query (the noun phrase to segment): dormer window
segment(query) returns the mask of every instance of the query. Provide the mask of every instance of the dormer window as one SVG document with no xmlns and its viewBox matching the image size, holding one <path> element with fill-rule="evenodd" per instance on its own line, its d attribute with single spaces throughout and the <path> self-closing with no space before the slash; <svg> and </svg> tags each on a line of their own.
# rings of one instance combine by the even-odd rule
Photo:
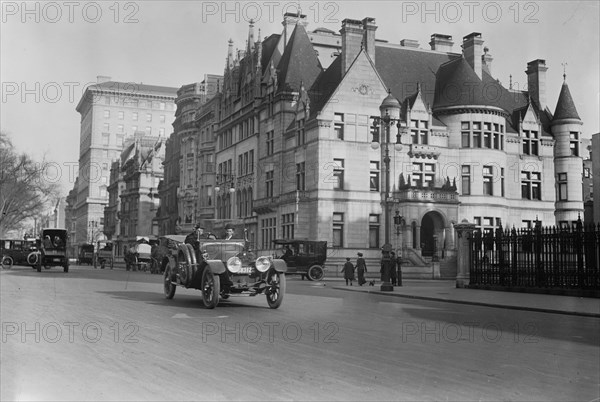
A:
<svg viewBox="0 0 600 402">
<path fill-rule="evenodd" d="M 539 155 L 539 135 L 538 131 L 534 130 L 523 130 L 523 154 L 528 155 Z"/>
<path fill-rule="evenodd" d="M 411 120 L 411 144 L 417 144 L 428 145 L 428 121 L 422 120 Z"/>
</svg>

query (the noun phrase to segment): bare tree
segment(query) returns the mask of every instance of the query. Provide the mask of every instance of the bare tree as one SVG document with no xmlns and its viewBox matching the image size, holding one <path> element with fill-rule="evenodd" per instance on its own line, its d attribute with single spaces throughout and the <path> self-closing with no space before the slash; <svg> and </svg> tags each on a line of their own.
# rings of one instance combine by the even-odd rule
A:
<svg viewBox="0 0 600 402">
<path fill-rule="evenodd" d="M 28 218 L 44 215 L 47 211 L 50 202 L 58 196 L 58 186 L 54 183 L 47 181 L 45 173 L 47 166 L 47 161 L 36 162 L 28 155 L 24 153 L 20 154 L 16 151 L 8 134 L 0 132 L 0 237 L 3 237 L 9 231 L 21 229 Z"/>
</svg>

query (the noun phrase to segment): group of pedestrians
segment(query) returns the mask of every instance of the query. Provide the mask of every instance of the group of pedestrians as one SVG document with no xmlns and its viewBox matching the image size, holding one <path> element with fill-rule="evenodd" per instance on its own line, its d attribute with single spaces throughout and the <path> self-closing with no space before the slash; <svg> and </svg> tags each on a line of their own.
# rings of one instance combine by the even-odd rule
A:
<svg viewBox="0 0 600 402">
<path fill-rule="evenodd" d="M 364 275 L 367 271 L 365 260 L 362 253 L 358 251 L 357 256 L 356 265 L 353 264 L 350 257 L 346 257 L 346 261 L 341 272 L 343 273 L 346 284 L 352 286 L 355 279 L 354 274 L 356 269 L 359 287 L 363 285 L 367 282 Z M 399 273 L 396 271 L 400 269 L 400 262 L 399 258 L 396 258 L 395 254 L 392 250 L 391 255 L 391 265 L 389 274 L 389 278 L 392 285 L 401 285 L 401 278 L 399 278 Z M 384 281 L 384 262 L 382 261 L 380 272 L 381 274 L 381 280 Z"/>
</svg>

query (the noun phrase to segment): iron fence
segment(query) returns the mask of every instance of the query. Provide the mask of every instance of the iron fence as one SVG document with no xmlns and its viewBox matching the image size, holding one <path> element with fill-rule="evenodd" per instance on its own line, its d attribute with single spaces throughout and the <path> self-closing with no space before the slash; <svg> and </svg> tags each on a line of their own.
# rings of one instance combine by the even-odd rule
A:
<svg viewBox="0 0 600 402">
<path fill-rule="evenodd" d="M 578 289 L 600 290 L 600 225 L 582 225 L 580 218 L 575 224 L 563 227 L 542 227 L 539 223 L 532 229 L 505 229 L 499 228 L 494 232 L 483 233 L 477 230 L 470 239 L 471 260 L 470 269 L 470 285 L 481 286 L 517 288 Z"/>
</svg>

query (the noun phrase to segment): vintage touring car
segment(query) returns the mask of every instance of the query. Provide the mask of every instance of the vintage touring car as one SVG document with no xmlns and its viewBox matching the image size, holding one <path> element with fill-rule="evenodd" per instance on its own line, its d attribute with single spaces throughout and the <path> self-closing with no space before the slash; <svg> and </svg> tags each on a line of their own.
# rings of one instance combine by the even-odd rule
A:
<svg viewBox="0 0 600 402">
<path fill-rule="evenodd" d="M 40 256 L 37 262 L 36 267 L 38 272 L 41 272 L 42 265 L 47 269 L 53 266 L 62 266 L 65 273 L 69 271 L 68 241 L 69 241 L 68 233 L 66 229 L 51 229 L 43 229 L 42 232 L 39 246 L 40 252 Z"/>
<path fill-rule="evenodd" d="M 299 239 L 277 239 L 273 241 L 277 249 L 276 254 L 287 263 L 288 270 L 287 273 L 301 275 L 302 279 L 306 277 L 312 281 L 318 281 L 322 279 L 324 275 L 324 266 L 327 256 L 327 241 L 315 241 Z"/>
<path fill-rule="evenodd" d="M 164 294 L 167 299 L 173 298 L 177 286 L 201 290 L 204 305 L 208 308 L 216 307 L 220 298 L 226 299 L 233 295 L 242 295 L 255 296 L 261 294 L 265 294 L 269 308 L 274 309 L 280 307 L 286 290 L 286 280 L 285 275 L 287 268 L 285 261 L 267 256 L 258 256 L 248 248 L 248 242 L 243 239 L 222 240 L 208 239 L 202 239 L 193 246 L 179 241 L 182 237 L 172 238 L 171 254 L 165 257 L 161 264 L 164 271 Z"/>
</svg>

